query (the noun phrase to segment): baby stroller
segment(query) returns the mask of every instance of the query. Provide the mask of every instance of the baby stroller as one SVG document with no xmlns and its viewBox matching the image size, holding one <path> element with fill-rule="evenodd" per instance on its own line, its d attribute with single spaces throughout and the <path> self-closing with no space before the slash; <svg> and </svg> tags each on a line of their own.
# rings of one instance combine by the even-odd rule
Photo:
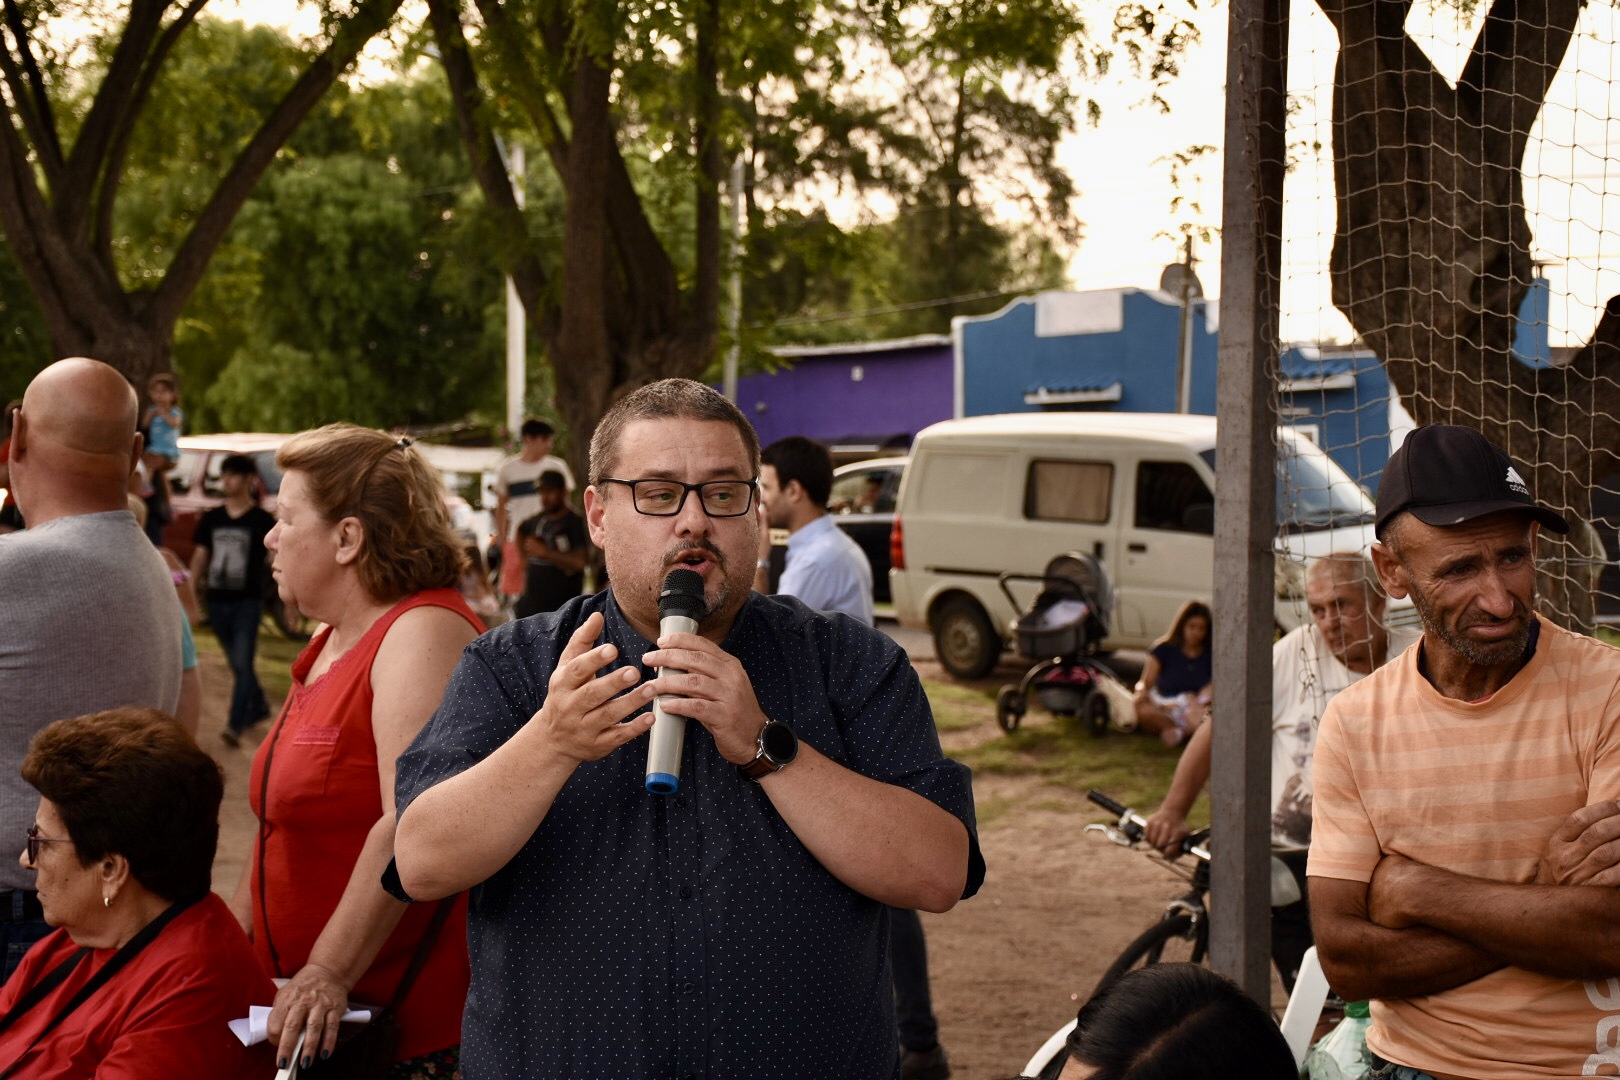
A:
<svg viewBox="0 0 1620 1080">
<path fill-rule="evenodd" d="M 997 697 L 997 722 L 1005 732 L 1015 731 L 1027 710 L 1032 691 L 1041 705 L 1054 714 L 1081 717 L 1094 737 L 1105 734 L 1112 714 L 1106 683 L 1117 683 L 1112 674 L 1092 659 L 1109 630 L 1114 594 L 1106 572 L 1095 556 L 1070 552 L 1051 559 L 1042 575 L 1007 573 L 999 575 L 1000 586 L 1016 610 L 1019 604 L 1009 584 L 1014 581 L 1041 582 L 1041 589 L 1027 612 L 1017 618 L 1013 626 L 1020 656 L 1034 662 L 1019 684 L 1003 686 Z"/>
</svg>

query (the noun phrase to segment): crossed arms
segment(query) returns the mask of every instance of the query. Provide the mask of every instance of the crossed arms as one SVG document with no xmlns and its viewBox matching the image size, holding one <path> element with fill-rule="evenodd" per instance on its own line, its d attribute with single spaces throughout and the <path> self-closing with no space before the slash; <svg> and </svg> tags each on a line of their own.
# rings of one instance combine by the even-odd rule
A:
<svg viewBox="0 0 1620 1080">
<path fill-rule="evenodd" d="M 1398 855 L 1384 855 L 1368 883 L 1312 876 L 1309 881 L 1313 931 L 1325 974 L 1336 991 L 1349 1000 L 1406 998 L 1449 990 L 1507 965 L 1551 976 L 1580 979 L 1604 978 L 1620 972 L 1620 833 L 1620 802 L 1606 801 L 1576 811 L 1549 839 L 1533 882 L 1521 884 L 1480 879 L 1429 866 Z"/>
</svg>

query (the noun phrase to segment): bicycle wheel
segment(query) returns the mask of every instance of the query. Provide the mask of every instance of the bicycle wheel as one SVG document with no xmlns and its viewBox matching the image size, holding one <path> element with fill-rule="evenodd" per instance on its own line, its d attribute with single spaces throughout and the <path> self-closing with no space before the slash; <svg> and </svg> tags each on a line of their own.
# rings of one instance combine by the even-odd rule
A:
<svg viewBox="0 0 1620 1080">
<path fill-rule="evenodd" d="M 1128 971 L 1160 962 L 1178 962 L 1203 963 L 1207 952 L 1207 922 L 1201 918 L 1195 922 L 1190 914 L 1180 913 L 1168 916 L 1144 932 L 1123 951 L 1102 977 L 1093 992 L 1094 996 Z"/>
</svg>

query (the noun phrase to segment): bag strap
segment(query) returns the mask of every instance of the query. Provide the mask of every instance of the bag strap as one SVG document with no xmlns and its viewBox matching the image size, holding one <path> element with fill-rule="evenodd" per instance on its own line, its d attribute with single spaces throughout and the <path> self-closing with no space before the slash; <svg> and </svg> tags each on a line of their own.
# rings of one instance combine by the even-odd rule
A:
<svg viewBox="0 0 1620 1080">
<path fill-rule="evenodd" d="M 431 920 L 426 928 L 420 941 L 387 1009 L 389 1013 L 397 1014 L 426 962 L 439 934 L 447 920 L 457 899 L 455 894 L 440 901 Z"/>
<path fill-rule="evenodd" d="M 61 984 L 92 951 L 87 947 L 81 947 L 57 965 L 49 972 L 0 1019 L 0 1033 L 9 1029 L 16 1020 L 37 1005 Z"/>
<path fill-rule="evenodd" d="M 66 1002 L 13 1063 L 0 1071 L 0 1080 L 10 1075 L 19 1061 L 115 975 L 132 961 L 179 914 L 200 900 L 200 896 L 173 903 L 134 936 Z M 83 959 L 90 949 L 79 949 L 70 960 L 58 965 L 47 977 L 46 981 L 54 980 L 46 992 L 55 989 Z M 16 1007 L 3 1020 L 8 1025 L 27 1009 Z M 37 1005 L 44 995 L 30 994 L 26 1002 L 27 1008 Z"/>
<path fill-rule="evenodd" d="M 270 932 L 268 915 L 269 909 L 266 894 L 265 849 L 268 836 L 267 816 L 269 812 L 268 797 L 268 782 L 275 749 L 284 730 L 284 722 L 287 710 L 284 708 L 274 724 L 265 748 L 265 760 L 259 790 L 259 826 L 256 847 L 259 910 L 264 913 L 263 922 L 263 938 L 269 954 L 273 977 L 286 977 L 282 970 L 279 955 Z M 297 693 L 295 688 L 289 693 Z"/>
</svg>

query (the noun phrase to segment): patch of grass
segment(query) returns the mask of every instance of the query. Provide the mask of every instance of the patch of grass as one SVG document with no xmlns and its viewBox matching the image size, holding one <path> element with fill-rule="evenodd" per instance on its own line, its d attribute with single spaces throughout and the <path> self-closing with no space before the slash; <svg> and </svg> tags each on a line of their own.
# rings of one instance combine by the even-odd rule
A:
<svg viewBox="0 0 1620 1080">
<path fill-rule="evenodd" d="M 1000 818 L 1004 817 L 1015 808 L 1014 800 L 1006 796 L 999 795 L 975 802 L 976 825 L 981 828 L 994 823 Z"/>
<path fill-rule="evenodd" d="M 994 723 L 994 700 L 987 693 L 957 684 L 923 679 L 925 692 L 934 716 L 937 729 L 942 732 L 968 731 L 984 722 Z"/>
<path fill-rule="evenodd" d="M 950 756 L 972 767 L 976 774 L 1036 778 L 1043 784 L 1080 794 L 1094 787 L 1145 813 L 1163 801 L 1180 754 L 1163 746 L 1157 739 L 1135 734 L 1111 733 L 1095 738 L 1077 718 L 1053 716 L 1034 710 L 1013 733 L 1001 733 L 996 727 L 993 698 L 985 691 L 949 682 L 923 680 L 941 731 L 964 731 L 982 727 L 997 733 L 980 745 L 955 747 Z M 1191 819 L 1195 824 L 1208 821 L 1207 796 L 1196 804 Z M 1061 799 L 1028 799 L 1029 808 L 1062 808 Z M 1004 814 L 1014 806 L 997 806 L 996 812 Z"/>
</svg>

